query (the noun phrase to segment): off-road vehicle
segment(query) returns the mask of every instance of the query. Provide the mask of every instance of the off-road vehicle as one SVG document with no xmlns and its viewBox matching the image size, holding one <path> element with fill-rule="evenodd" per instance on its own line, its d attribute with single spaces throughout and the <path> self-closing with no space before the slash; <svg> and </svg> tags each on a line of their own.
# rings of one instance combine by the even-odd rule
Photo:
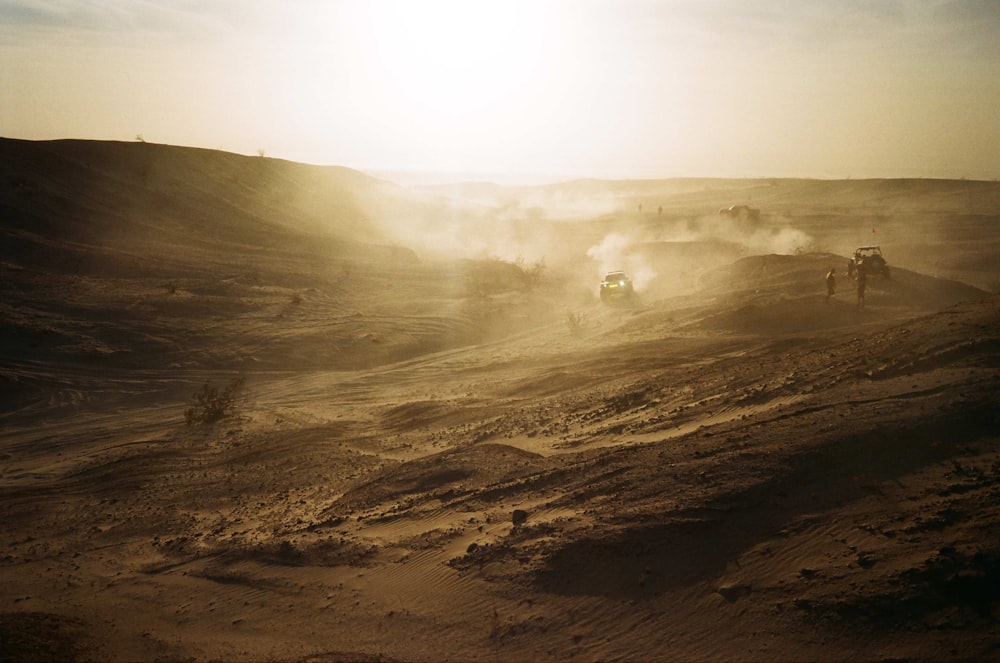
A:
<svg viewBox="0 0 1000 663">
<path fill-rule="evenodd" d="M 867 246 L 863 247 L 859 247 L 855 252 L 851 260 L 848 261 L 848 275 L 853 278 L 858 271 L 862 271 L 868 276 L 875 275 L 879 275 L 889 279 L 890 275 L 890 270 L 879 246 Z"/>
<path fill-rule="evenodd" d="M 743 204 L 738 204 L 725 208 L 721 208 L 718 212 L 720 216 L 727 216 L 742 221 L 756 221 L 760 219 L 760 210 Z"/>
<path fill-rule="evenodd" d="M 620 297 L 628 299 L 632 297 L 634 293 L 633 283 L 624 271 L 614 271 L 606 274 L 600 285 L 600 296 L 602 301 L 606 301 L 613 297 Z"/>
</svg>

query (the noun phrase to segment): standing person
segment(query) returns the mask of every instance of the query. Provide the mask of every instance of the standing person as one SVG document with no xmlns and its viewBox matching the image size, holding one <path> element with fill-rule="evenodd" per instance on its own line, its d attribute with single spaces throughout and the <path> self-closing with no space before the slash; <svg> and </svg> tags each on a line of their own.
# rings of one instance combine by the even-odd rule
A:
<svg viewBox="0 0 1000 663">
<path fill-rule="evenodd" d="M 826 302 L 829 303 L 830 298 L 835 292 L 836 283 L 835 272 L 835 268 L 831 267 L 826 276 L 826 280 L 827 292 Z"/>
<path fill-rule="evenodd" d="M 866 273 L 864 269 L 859 269 L 857 279 L 857 296 L 858 300 L 857 304 L 859 308 L 864 307 L 865 303 Z"/>
</svg>

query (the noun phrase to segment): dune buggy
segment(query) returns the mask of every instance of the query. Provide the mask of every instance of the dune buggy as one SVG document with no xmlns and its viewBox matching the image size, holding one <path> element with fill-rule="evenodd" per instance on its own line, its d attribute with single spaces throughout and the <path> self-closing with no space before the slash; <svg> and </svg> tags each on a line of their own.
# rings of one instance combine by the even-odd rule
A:
<svg viewBox="0 0 1000 663">
<path fill-rule="evenodd" d="M 848 262 L 848 275 L 853 278 L 857 272 L 863 272 L 868 276 L 875 275 L 884 276 L 887 280 L 890 276 L 890 270 L 879 246 L 866 246 L 857 248 L 852 258 Z"/>
<path fill-rule="evenodd" d="M 600 296 L 602 301 L 606 301 L 610 298 L 615 297 L 623 297 L 627 299 L 632 297 L 634 293 L 634 288 L 631 280 L 624 271 L 614 271 L 606 274 L 600 285 Z"/>
<path fill-rule="evenodd" d="M 718 212 L 720 216 L 725 216 L 743 221 L 756 221 L 760 219 L 760 210 L 743 204 L 738 204 L 725 208 L 721 208 Z"/>
</svg>

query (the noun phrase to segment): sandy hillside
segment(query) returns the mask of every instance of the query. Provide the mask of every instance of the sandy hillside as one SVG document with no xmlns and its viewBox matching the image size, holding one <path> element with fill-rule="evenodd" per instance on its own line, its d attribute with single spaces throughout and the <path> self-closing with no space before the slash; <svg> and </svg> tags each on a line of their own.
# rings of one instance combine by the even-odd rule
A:
<svg viewBox="0 0 1000 663">
<path fill-rule="evenodd" d="M 544 187 L 455 186 L 414 191 L 344 169 L 149 144 L 0 140 L 0 307 L 0 660 L 489 661 L 562 660 L 989 660 L 1000 654 L 1000 299 L 1000 183 L 946 181 L 671 180 L 631 182 L 582 181 Z M 871 277 L 862 308 L 844 268 L 855 247 L 881 244 L 892 267 L 891 278 Z M 627 269 L 637 285 L 634 300 L 600 303 L 596 284 L 609 269 Z M 216 421 L 195 397 L 207 382 L 224 410 Z M 733 203 L 760 208 L 759 219 L 719 215 Z M 838 292 L 827 302 L 823 275 L 837 269 Z"/>
</svg>

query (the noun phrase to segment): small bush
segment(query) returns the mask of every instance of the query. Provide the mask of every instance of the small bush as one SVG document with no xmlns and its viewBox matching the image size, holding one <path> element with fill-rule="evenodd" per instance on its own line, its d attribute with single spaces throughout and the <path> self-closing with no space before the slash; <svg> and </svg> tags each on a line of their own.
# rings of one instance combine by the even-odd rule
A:
<svg viewBox="0 0 1000 663">
<path fill-rule="evenodd" d="M 522 257 L 518 257 L 514 264 L 520 269 L 525 289 L 532 290 L 540 285 L 542 281 L 543 274 L 546 268 L 544 258 L 527 266 Z"/>
<path fill-rule="evenodd" d="M 567 327 L 573 336 L 580 336 L 583 332 L 583 315 L 580 313 L 570 312 L 567 317 Z"/>
<path fill-rule="evenodd" d="M 545 268 L 544 259 L 527 266 L 521 257 L 512 262 L 492 256 L 487 258 L 471 262 L 466 277 L 466 287 L 470 295 L 483 297 L 520 290 L 531 291 L 541 283 Z"/>
<path fill-rule="evenodd" d="M 232 379 L 227 386 L 220 391 L 216 386 L 206 382 L 201 389 L 194 394 L 190 405 L 185 411 L 185 420 L 189 427 L 209 425 L 234 414 L 241 394 L 245 385 L 245 378 L 241 377 Z"/>
</svg>

